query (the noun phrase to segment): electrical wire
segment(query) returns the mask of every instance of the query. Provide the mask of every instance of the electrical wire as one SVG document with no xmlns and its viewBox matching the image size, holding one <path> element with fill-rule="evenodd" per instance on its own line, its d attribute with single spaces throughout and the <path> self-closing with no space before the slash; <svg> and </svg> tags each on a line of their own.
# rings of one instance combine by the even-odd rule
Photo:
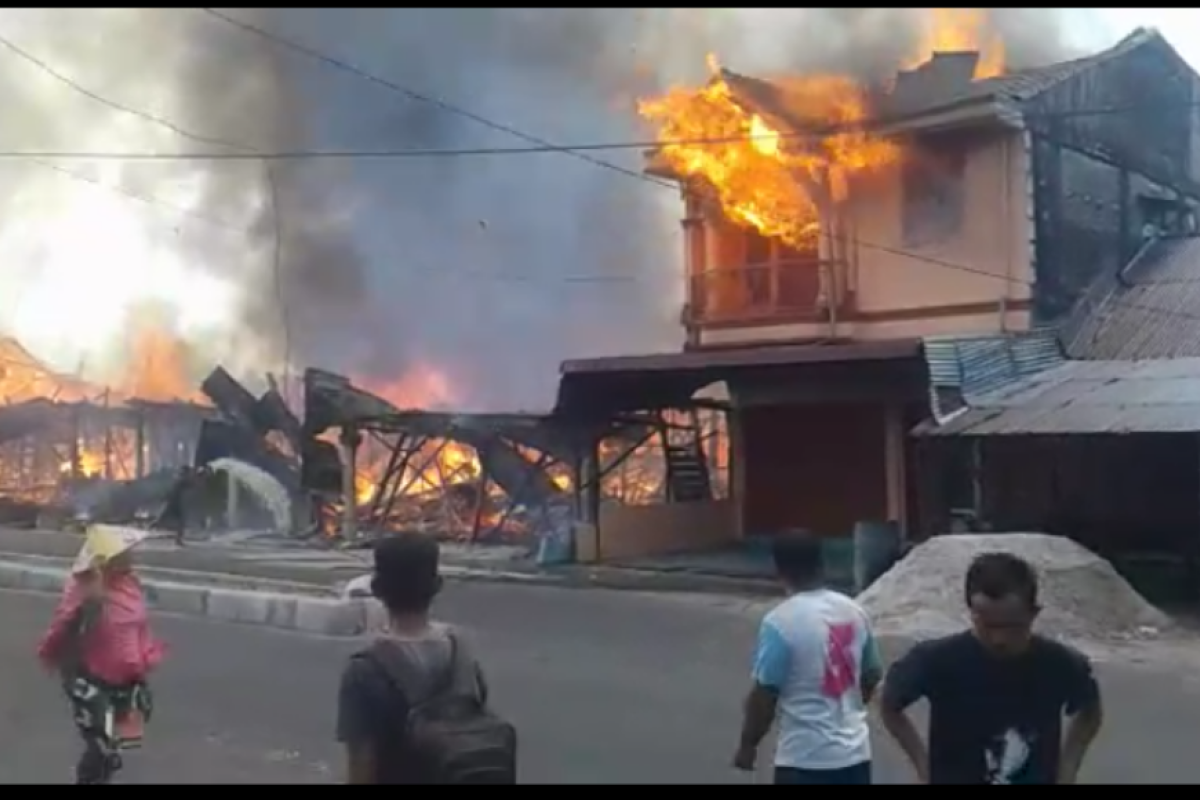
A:
<svg viewBox="0 0 1200 800">
<path fill-rule="evenodd" d="M 84 86 L 5 37 L 0 36 L 0 46 L 39 69 L 46 74 L 80 94 L 111 109 L 143 120 L 161 127 L 185 139 L 202 144 L 214 145 L 233 150 L 244 157 L 254 157 L 254 148 L 226 139 L 193 132 L 169 120 L 111 99 Z M 267 160 L 259 159 L 263 166 L 271 204 L 271 214 L 274 237 L 273 271 L 282 326 L 285 352 L 290 353 L 290 333 L 282 290 L 282 224 L 275 177 Z M 50 164 L 42 157 L 27 155 L 24 159 L 36 164 L 54 169 L 70 176 L 86 180 L 82 175 Z M 98 181 L 91 181 L 97 185 L 106 186 Z"/>
<path fill-rule="evenodd" d="M 207 14 L 278 45 L 418 101 L 425 102 L 493 129 L 535 144 L 527 148 L 480 148 L 468 150 L 403 150 L 267 153 L 230 141 L 189 131 L 173 122 L 112 100 L 84 87 L 5 38 L 0 37 L 0 45 L 82 94 L 112 109 L 138 117 L 198 143 L 219 145 L 240 152 L 207 154 L 23 153 L 0 152 L 0 158 L 19 157 L 38 162 L 46 158 L 104 158 L 134 160 L 218 160 L 233 159 L 262 161 L 264 165 L 271 197 L 275 231 L 274 260 L 277 292 L 281 292 L 282 224 L 278 210 L 277 186 L 268 162 L 274 160 L 312 158 L 373 157 L 426 157 L 551 152 L 576 156 L 599 167 L 612 169 L 632 178 L 679 191 L 678 185 L 581 154 L 580 149 L 646 148 L 665 144 L 661 142 L 562 146 L 520 131 L 434 97 L 412 90 L 309 47 L 209 8 L 201 8 Z M 1035 282 L 994 273 L 966 265 L 854 238 L 851 242 L 861 247 L 951 270 L 1032 287 Z M 637 281 L 635 275 L 553 276 L 564 283 L 584 283 Z M 1117 300 L 1119 304 L 1146 311 L 1200 321 L 1200 316 Z M 1120 113 L 1115 107 L 1088 111 L 1052 112 L 1055 117 L 1091 113 Z M 290 342 L 285 304 L 280 296 L 281 315 L 285 329 L 285 341 Z M 701 144 L 735 140 L 695 140 Z M 61 170 L 78 178 L 77 173 Z M 508 276 L 520 280 L 527 279 L 519 276 Z"/>
<path fill-rule="evenodd" d="M 642 180 L 650 178 L 639 170 L 629 169 L 591 156 L 574 148 L 564 148 L 549 141 L 495 121 L 436 97 L 413 90 L 310 47 L 262 28 L 227 15 L 213 8 L 199 9 L 216 19 L 272 43 L 278 47 L 298 53 L 342 72 L 350 74 L 413 100 L 432 105 L 449 113 L 466 118 L 483 126 L 525 141 L 539 148 L 548 148 L 546 152 L 561 152 L 600 167 Z M 667 181 L 649 180 L 677 190 L 676 186 Z"/>
<path fill-rule="evenodd" d="M 54 78 L 94 101 L 159 125 L 191 141 L 241 151 L 230 153 L 0 152 L 0 158 L 160 160 L 213 160 L 388 159 L 520 155 L 558 153 L 576 156 L 595 165 L 678 190 L 676 184 L 657 180 L 640 172 L 584 155 L 592 151 L 647 150 L 669 146 L 698 146 L 745 143 L 760 140 L 799 139 L 818 139 L 845 132 L 862 132 L 891 124 L 886 120 L 872 120 L 767 134 L 683 139 L 584 143 L 566 145 L 556 144 L 430 95 L 402 85 L 309 46 L 211 8 L 200 8 L 209 16 L 286 49 L 414 100 L 426 103 L 494 130 L 530 142 L 532 146 L 503 148 L 493 147 L 441 149 L 388 149 L 266 152 L 220 138 L 190 131 L 173 122 L 113 100 L 83 86 L 9 40 L 0 36 L 0 46 L 41 69 Z M 1156 108 L 1200 108 L 1199 101 L 1183 104 L 1136 104 L 1085 109 L 1030 111 L 1023 116 L 1038 119 L 1133 113 L 1145 113 Z"/>
</svg>

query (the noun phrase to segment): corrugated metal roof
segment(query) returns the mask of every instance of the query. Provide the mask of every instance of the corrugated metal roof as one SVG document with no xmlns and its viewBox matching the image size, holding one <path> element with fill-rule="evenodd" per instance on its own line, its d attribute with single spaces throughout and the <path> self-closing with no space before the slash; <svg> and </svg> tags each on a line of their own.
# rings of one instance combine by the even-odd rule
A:
<svg viewBox="0 0 1200 800">
<path fill-rule="evenodd" d="M 945 435 L 974 436 L 1057 434 L 1183 433 L 1200 432 L 1200 357 L 1133 362 L 1119 361 L 1069 361 L 1023 379 L 989 395 L 975 399 L 971 406 L 939 425 L 927 423 L 918 428 L 917 435 Z"/>
<path fill-rule="evenodd" d="M 983 397 L 1062 362 L 1064 358 L 1055 331 L 1048 329 L 1037 329 L 1029 332 L 980 335 L 965 337 L 946 336 L 928 337 L 923 340 L 923 350 L 930 377 L 931 410 L 935 419 L 942 420 L 966 406 L 974 405 L 975 398 Z"/>
<path fill-rule="evenodd" d="M 1064 360 L 1055 331 L 1051 329 L 1037 329 L 1029 332 L 1003 333 L 963 337 L 947 336 L 928 337 L 922 340 L 932 386 L 958 388 L 966 400 L 991 393 L 1022 378 L 1058 364 Z"/>
<path fill-rule="evenodd" d="M 1123 283 L 1112 276 L 1103 276 L 1076 309 L 1075 316 L 1067 326 L 1066 350 L 1072 358 L 1112 360 L 1136 360 L 1162 358 L 1200 357 L 1200 237 L 1165 239 L 1151 243 L 1125 271 Z"/>
</svg>

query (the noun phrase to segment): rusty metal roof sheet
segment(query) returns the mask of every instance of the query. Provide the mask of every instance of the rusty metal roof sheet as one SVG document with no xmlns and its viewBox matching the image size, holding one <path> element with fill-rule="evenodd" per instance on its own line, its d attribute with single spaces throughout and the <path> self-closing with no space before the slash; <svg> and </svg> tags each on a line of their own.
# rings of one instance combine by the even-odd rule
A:
<svg viewBox="0 0 1200 800">
<path fill-rule="evenodd" d="M 1200 237 L 1164 239 L 1150 243 L 1124 271 L 1124 281 L 1117 281 L 1114 276 L 1102 276 L 1077 307 L 1065 331 L 1067 352 L 1074 358 L 1113 360 L 1129 360 L 1200 357 Z"/>
<path fill-rule="evenodd" d="M 1028 332 L 986 334 L 970 336 L 938 336 L 925 338 L 923 351 L 928 368 L 931 408 L 934 420 L 944 420 L 975 400 L 1012 385 L 1024 378 L 1063 362 L 1064 358 L 1055 330 L 1036 329 Z"/>
<path fill-rule="evenodd" d="M 1143 361 L 1069 361 L 1018 381 L 987 396 L 978 397 L 971 405 L 940 424 L 924 423 L 914 432 L 919 435 L 995 436 L 1000 435 L 1162 433 L 1200 432 L 1200 357 Z"/>
</svg>

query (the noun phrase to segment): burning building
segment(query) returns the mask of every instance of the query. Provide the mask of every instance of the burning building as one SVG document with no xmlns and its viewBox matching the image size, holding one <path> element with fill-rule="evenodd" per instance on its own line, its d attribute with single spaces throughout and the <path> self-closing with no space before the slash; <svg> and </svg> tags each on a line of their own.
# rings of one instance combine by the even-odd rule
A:
<svg viewBox="0 0 1200 800">
<path fill-rule="evenodd" d="M 7 523 L 33 524 L 44 514 L 63 516 L 97 502 L 105 490 L 124 483 L 136 483 L 156 473 L 169 472 L 191 462 L 198 427 L 211 410 L 185 397 L 170 398 L 156 392 L 150 379 L 134 375 L 131 385 L 140 390 L 140 395 L 118 388 L 96 386 L 73 376 L 55 373 L 32 356 L 13 338 L 0 339 L 0 492 Z"/>
<path fill-rule="evenodd" d="M 7 524 L 54 525 L 80 518 L 201 530 L 267 529 L 356 544 L 394 530 L 408 530 L 473 542 L 535 543 L 550 531 L 568 529 L 589 479 L 580 479 L 580 461 L 594 442 L 603 440 L 605 495 L 636 506 L 675 496 L 684 479 L 666 472 L 664 456 L 678 450 L 686 419 L 567 420 L 546 414 L 472 414 L 432 410 L 450 400 L 453 391 L 434 368 L 418 369 L 372 392 L 335 373 L 309 368 L 299 386 L 280 385 L 267 374 L 267 391 L 257 395 L 219 365 L 194 389 L 181 376 L 181 361 L 165 340 L 143 344 L 144 354 L 115 389 L 49 370 L 13 339 L 0 340 L 0 494 Z"/>
<path fill-rule="evenodd" d="M 873 83 L 839 75 L 795 75 L 766 79 L 742 75 L 711 59 L 709 82 L 642 99 L 637 111 L 656 128 L 659 145 L 647 154 L 647 171 L 680 184 L 688 297 L 682 318 L 687 340 L 684 353 L 567 362 L 560 390 L 560 408 L 598 415 L 607 411 L 688 406 L 697 389 L 723 382 L 731 401 L 731 503 L 712 499 L 639 517 L 598 515 L 600 535 L 632 553 L 707 545 L 795 527 L 843 537 L 860 523 L 879 522 L 914 534 L 923 529 L 916 451 L 908 432 L 929 413 L 930 392 L 953 382 L 958 366 L 934 361 L 925 340 L 950 336 L 969 340 L 1060 324 L 1096 281 L 1109 282 L 1137 251 L 1148 218 L 1186 220 L 1197 202 L 1199 131 L 1192 110 L 1200 80 L 1158 32 L 1140 30 L 1101 53 L 1048 65 L 1010 70 L 1002 45 L 975 10 L 935 10 L 921 50 L 898 64 L 888 79 Z M 1150 103 L 1154 116 L 1136 113 Z"/>
</svg>

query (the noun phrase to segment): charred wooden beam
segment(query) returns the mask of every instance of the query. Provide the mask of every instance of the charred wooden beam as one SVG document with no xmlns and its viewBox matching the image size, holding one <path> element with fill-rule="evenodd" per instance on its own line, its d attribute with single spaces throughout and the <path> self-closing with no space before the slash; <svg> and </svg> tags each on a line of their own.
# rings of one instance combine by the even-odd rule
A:
<svg viewBox="0 0 1200 800">
<path fill-rule="evenodd" d="M 40 400 L 0 408 L 0 443 L 20 438 L 43 430 L 54 425 L 58 417 L 55 404 L 49 401 Z"/>
<path fill-rule="evenodd" d="M 310 367 L 304 373 L 305 399 L 304 428 L 309 435 L 316 435 L 329 428 L 350 425 L 364 427 L 400 413 L 395 406 L 383 399 L 353 386 L 349 379 L 338 374 Z"/>
<path fill-rule="evenodd" d="M 258 402 L 254 395 L 222 368 L 218 365 L 202 383 L 200 388 L 222 414 L 231 420 L 255 431 L 261 435 L 265 432 L 258 423 L 256 413 Z"/>
<path fill-rule="evenodd" d="M 260 429 L 270 431 L 277 431 L 285 437 L 292 446 L 294 452 L 299 452 L 304 426 L 288 406 L 281 393 L 275 388 L 271 388 L 258 399 L 255 410 L 255 418 Z"/>
<path fill-rule="evenodd" d="M 483 469 L 495 484 L 504 490 L 515 504 L 544 502 L 562 492 L 544 469 L 544 458 L 538 462 L 534 462 L 522 455 L 517 449 L 497 437 L 471 442 L 478 454 Z"/>
</svg>

